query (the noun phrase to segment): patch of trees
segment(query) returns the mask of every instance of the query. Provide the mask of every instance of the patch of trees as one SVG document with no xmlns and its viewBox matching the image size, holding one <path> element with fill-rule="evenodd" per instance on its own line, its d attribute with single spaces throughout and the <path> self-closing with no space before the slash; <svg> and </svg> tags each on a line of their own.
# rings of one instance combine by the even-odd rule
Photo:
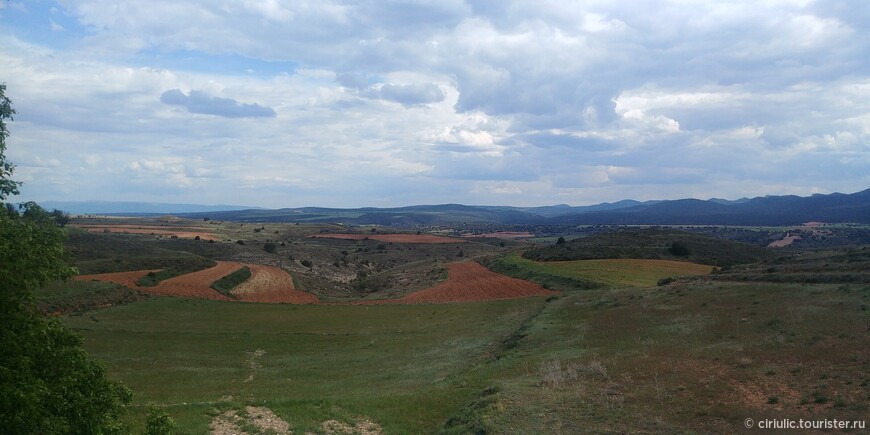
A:
<svg viewBox="0 0 870 435">
<path fill-rule="evenodd" d="M 9 135 L 5 121 L 12 119 L 14 112 L 10 99 L 5 96 L 6 86 L 0 83 L 0 201 L 5 205 L 0 211 L 0 350 L 0 427 L 4 433 L 41 433 L 50 434 L 85 433 L 124 433 L 128 431 L 120 417 L 133 394 L 122 383 L 106 379 L 105 366 L 90 356 L 82 347 L 82 338 L 56 319 L 44 317 L 35 306 L 34 291 L 53 280 L 63 280 L 76 274 L 77 270 L 67 264 L 63 241 L 66 235 L 56 217 L 34 203 L 27 203 L 17 208 L 5 203 L 6 199 L 19 193 L 20 183 L 11 178 L 15 167 L 5 159 L 6 139 Z"/>
</svg>

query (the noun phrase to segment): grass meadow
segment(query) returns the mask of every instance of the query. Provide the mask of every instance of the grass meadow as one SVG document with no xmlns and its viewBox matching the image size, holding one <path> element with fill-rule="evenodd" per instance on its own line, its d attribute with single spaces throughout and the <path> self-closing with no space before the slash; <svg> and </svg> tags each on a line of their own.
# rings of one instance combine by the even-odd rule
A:
<svg viewBox="0 0 870 435">
<path fill-rule="evenodd" d="M 372 420 L 388 434 L 425 433 L 740 433 L 746 418 L 868 420 L 870 411 L 870 285 L 866 280 L 867 248 L 771 259 L 710 274 L 712 267 L 678 261 L 619 259 L 536 262 L 511 253 L 484 261 L 494 271 L 535 281 L 561 293 L 557 296 L 470 303 L 365 306 L 329 303 L 310 305 L 260 304 L 146 296 L 107 284 L 72 282 L 51 286 L 38 294 L 49 312 L 76 312 L 61 319 L 84 336 L 87 350 L 107 365 L 109 376 L 125 382 L 135 394 L 128 417 L 133 433 L 142 433 L 149 409 L 160 406 L 179 424 L 179 433 L 208 433 L 211 420 L 223 413 L 251 406 L 264 406 L 291 424 L 294 433 L 326 433 L 325 420 L 336 420 L 351 425 L 360 419 Z M 125 253 L 126 239 L 111 238 L 92 248 L 90 242 L 77 245 L 82 258 L 102 267 L 159 264 L 162 245 L 145 245 L 137 255 L 114 259 L 100 257 L 98 246 Z M 196 247 L 211 258 L 210 249 L 239 251 L 241 245 L 169 240 L 170 247 Z M 369 253 L 370 257 L 411 254 L 428 258 L 422 249 L 386 245 L 389 254 Z M 291 244 L 286 249 L 319 249 L 337 257 L 347 246 Z M 692 275 L 658 287 L 659 279 Z M 350 252 L 351 263 L 369 258 Z"/>
<path fill-rule="evenodd" d="M 523 258 L 518 252 L 495 260 L 493 269 L 516 276 L 534 280 L 546 286 L 558 289 L 566 284 L 586 283 L 585 287 L 646 287 L 655 286 L 660 279 L 683 276 L 706 275 L 713 270 L 712 266 L 683 261 L 648 259 L 606 259 L 540 262 Z"/>
<path fill-rule="evenodd" d="M 501 343 L 544 305 L 544 299 L 538 298 L 483 303 L 371 307 L 330 305 L 308 306 L 234 303 L 174 298 L 153 298 L 148 301 L 67 317 L 66 322 L 85 336 L 87 350 L 108 364 L 110 375 L 125 382 L 135 393 L 132 421 L 140 426 L 149 405 L 163 406 L 179 423 L 182 433 L 206 433 L 212 415 L 247 404 L 267 406 L 291 423 L 294 429 L 317 431 L 321 422 L 330 419 L 352 421 L 358 417 L 368 417 L 382 426 L 387 433 L 422 433 L 434 431 L 453 412 L 490 384 L 484 365 Z"/>
</svg>

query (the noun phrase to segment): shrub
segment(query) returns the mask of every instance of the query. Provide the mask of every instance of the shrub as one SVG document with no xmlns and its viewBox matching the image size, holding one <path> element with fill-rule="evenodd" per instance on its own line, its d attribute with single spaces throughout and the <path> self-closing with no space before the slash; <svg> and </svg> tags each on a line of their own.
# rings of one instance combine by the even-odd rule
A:
<svg viewBox="0 0 870 435">
<path fill-rule="evenodd" d="M 173 419 L 165 412 L 156 408 L 153 408 L 148 415 L 146 423 L 145 435 L 170 435 L 177 432 L 177 426 Z"/>
<path fill-rule="evenodd" d="M 236 243 L 239 245 L 240 245 L 244 246 L 245 244 L 246 243 L 242 240 L 238 240 Z"/>
<path fill-rule="evenodd" d="M 684 242 L 679 241 L 675 241 L 670 244 L 669 251 L 672 255 L 680 257 L 685 257 L 689 255 L 690 251 L 688 247 Z"/>
<path fill-rule="evenodd" d="M 268 242 L 264 244 L 264 250 L 269 253 L 275 253 L 276 251 L 277 246 L 276 244 L 271 242 Z"/>
<path fill-rule="evenodd" d="M 312 268 L 313 264 L 311 261 L 306 259 L 307 260 L 302 260 L 301 263 L 304 266 L 310 268 Z"/>
</svg>

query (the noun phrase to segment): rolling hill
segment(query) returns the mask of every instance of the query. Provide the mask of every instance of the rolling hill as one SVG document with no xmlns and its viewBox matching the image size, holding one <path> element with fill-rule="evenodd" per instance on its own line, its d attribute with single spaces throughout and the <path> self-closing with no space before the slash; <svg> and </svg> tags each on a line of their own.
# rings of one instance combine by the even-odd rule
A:
<svg viewBox="0 0 870 435">
<path fill-rule="evenodd" d="M 818 194 L 806 197 L 794 196 L 769 196 L 731 201 L 717 198 L 707 200 L 687 199 L 641 202 L 630 200 L 586 206 L 555 205 L 538 207 L 472 206 L 457 204 L 424 205 L 390 208 L 334 208 L 312 207 L 274 209 L 248 208 L 233 206 L 200 206 L 181 204 L 116 203 L 72 203 L 46 202 L 41 205 L 47 208 L 57 208 L 73 213 L 92 213 L 130 215 L 171 214 L 197 219 L 205 218 L 246 222 L 285 222 L 340 223 L 355 225 L 385 225 L 399 227 L 411 227 L 427 225 L 485 224 L 530 225 L 745 225 L 792 225 L 813 221 L 836 223 L 870 223 L 870 189 L 850 194 L 834 193 L 826 195 Z"/>
</svg>

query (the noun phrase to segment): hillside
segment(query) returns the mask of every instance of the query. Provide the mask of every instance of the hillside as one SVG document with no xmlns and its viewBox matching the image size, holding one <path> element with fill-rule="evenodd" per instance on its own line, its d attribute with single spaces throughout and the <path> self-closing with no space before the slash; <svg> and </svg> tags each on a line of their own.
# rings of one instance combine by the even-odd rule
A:
<svg viewBox="0 0 870 435">
<path fill-rule="evenodd" d="M 552 261 L 629 258 L 638 259 L 681 259 L 703 264 L 718 266 L 728 266 L 755 262 L 775 257 L 773 253 L 762 247 L 701 235 L 657 228 L 624 229 L 576 239 L 566 242 L 528 250 L 523 254 L 525 258 L 538 261 Z"/>
<path fill-rule="evenodd" d="M 423 205 L 388 208 L 335 208 L 311 207 L 268 209 L 233 206 L 200 206 L 185 204 L 127 203 L 104 203 L 100 202 L 78 203 L 44 202 L 42 206 L 80 214 L 112 214 L 134 216 L 173 214 L 193 219 L 209 219 L 250 222 L 342 223 L 352 225 L 377 225 L 405 227 L 470 224 L 539 225 L 758 225 L 768 226 L 794 225 L 812 221 L 832 223 L 870 223 L 870 189 L 850 194 L 833 193 L 828 195 L 817 194 L 808 197 L 790 196 L 769 196 L 731 201 L 715 198 L 709 200 L 687 199 L 642 202 L 629 200 L 585 206 L 558 205 L 535 207 L 489 206 L 473 206 L 457 204 Z"/>
</svg>

